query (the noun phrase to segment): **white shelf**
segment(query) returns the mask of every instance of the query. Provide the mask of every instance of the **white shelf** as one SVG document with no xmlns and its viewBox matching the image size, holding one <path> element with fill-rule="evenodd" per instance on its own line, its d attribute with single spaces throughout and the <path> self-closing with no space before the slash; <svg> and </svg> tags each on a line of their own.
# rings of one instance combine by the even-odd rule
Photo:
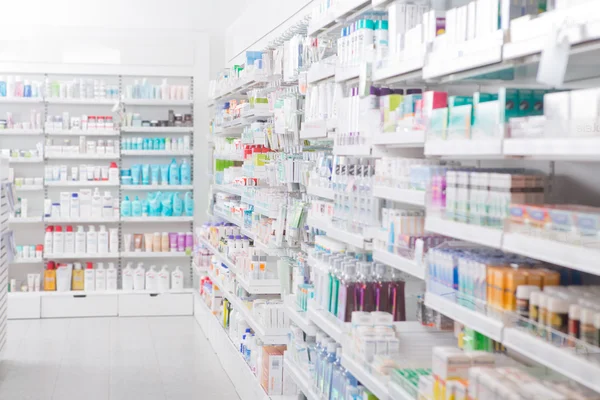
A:
<svg viewBox="0 0 600 400">
<path fill-rule="evenodd" d="M 118 153 L 104 154 L 97 154 L 75 153 L 51 153 L 46 155 L 46 159 L 75 159 L 98 160 L 118 160 L 120 157 Z"/>
<path fill-rule="evenodd" d="M 289 357 L 287 351 L 284 355 L 284 373 L 286 373 L 291 377 L 298 387 L 307 398 L 309 400 L 320 400 L 320 396 L 312 389 L 311 381 L 307 373 L 301 370 L 299 366 Z"/>
<path fill-rule="evenodd" d="M 117 104 L 119 101 L 119 99 L 109 99 L 97 98 L 99 99 L 91 98 L 48 98 L 44 101 L 49 104 L 57 104 L 80 105 L 109 105 L 111 106 Z"/>
<path fill-rule="evenodd" d="M 121 219 L 118 217 L 81 217 L 77 218 L 65 217 L 48 217 L 44 218 L 44 221 L 49 224 L 69 224 L 90 223 L 94 224 L 113 223 L 118 223 Z"/>
<path fill-rule="evenodd" d="M 244 159 L 243 154 L 234 154 L 214 153 L 213 158 L 214 159 L 226 160 L 235 161 L 244 161 Z"/>
<path fill-rule="evenodd" d="M 300 139 L 322 139 L 330 137 L 333 133 L 333 131 L 337 126 L 337 120 L 331 119 L 325 120 L 314 120 L 302 123 L 300 134 Z"/>
<path fill-rule="evenodd" d="M 296 325 L 301 329 L 309 336 L 315 336 L 317 330 L 315 325 L 313 324 L 308 316 L 308 312 L 298 311 L 295 299 L 296 296 L 292 294 L 293 295 L 288 295 L 284 298 L 285 310 L 285 315 Z"/>
<path fill-rule="evenodd" d="M 391 133 L 381 133 L 373 135 L 371 142 L 374 145 L 383 145 L 397 147 L 424 147 L 425 143 L 425 132 L 421 130 L 410 130 L 412 131 L 397 133 L 399 132 Z"/>
<path fill-rule="evenodd" d="M 120 252 L 121 257 L 126 258 L 183 258 L 187 258 L 193 256 L 185 252 Z"/>
<path fill-rule="evenodd" d="M 118 130 L 106 129 L 90 129 L 86 130 L 66 129 L 46 129 L 45 131 L 47 135 L 54 136 L 119 136 L 120 132 Z"/>
<path fill-rule="evenodd" d="M 46 181 L 45 184 L 48 187 L 119 187 L 119 182 L 102 181 Z"/>
<path fill-rule="evenodd" d="M 422 67 L 423 69 L 426 53 L 426 49 L 424 46 L 421 51 L 419 51 L 415 54 L 405 58 L 401 55 L 396 57 L 392 60 L 388 60 L 387 64 L 373 70 L 373 81 L 378 83 L 410 81 L 411 80 L 422 80 Z"/>
<path fill-rule="evenodd" d="M 0 129 L 0 135 L 15 136 L 30 136 L 43 135 L 44 132 L 43 129 L 11 129 L 5 128 L 7 129 Z"/>
<path fill-rule="evenodd" d="M 484 314 L 467 308 L 460 305 L 451 300 L 427 291 L 425 298 L 425 305 L 460 323 L 469 327 L 497 341 L 502 341 L 502 335 L 503 325 L 502 321 L 495 319 Z"/>
<path fill-rule="evenodd" d="M 44 185 L 38 185 L 32 184 L 34 185 L 29 185 L 15 186 L 16 191 L 20 192 L 37 191 L 43 191 L 44 187 Z"/>
<path fill-rule="evenodd" d="M 193 150 L 175 150 L 177 151 L 171 150 L 122 150 L 120 155 L 127 156 L 188 156 L 193 155 Z"/>
<path fill-rule="evenodd" d="M 425 279 L 425 266 L 416 262 L 416 260 L 412 260 L 383 250 L 374 250 L 373 255 L 374 260 L 385 264 L 399 270 L 407 273 L 420 279 Z"/>
<path fill-rule="evenodd" d="M 506 232 L 503 237 L 502 249 L 506 251 L 522 255 L 536 259 L 567 267 L 597 275 L 600 275 L 600 267 L 597 262 L 600 257 L 600 249 L 597 249 L 565 243 L 523 234 Z"/>
<path fill-rule="evenodd" d="M 174 126 L 170 127 L 121 127 L 121 132 L 126 133 L 189 133 L 194 131 L 194 127 L 189 127 Z"/>
<path fill-rule="evenodd" d="M 517 352 L 567 377 L 584 385 L 597 392 L 600 392 L 600 382 L 598 379 L 600 372 L 600 364 L 585 359 L 585 354 L 576 355 L 574 348 L 560 348 L 528 333 L 515 328 L 505 328 L 504 334 L 503 344 L 508 348 Z M 591 357 L 596 356 L 592 354 Z"/>
<path fill-rule="evenodd" d="M 335 77 L 335 68 L 337 60 L 336 56 L 329 58 L 325 59 L 311 65 L 307 73 L 307 84 L 315 84 L 323 80 L 330 79 Z"/>
<path fill-rule="evenodd" d="M 586 161 L 584 160 L 597 161 L 600 157 L 600 138 L 571 137 L 567 138 L 548 138 L 525 139 L 525 138 L 504 139 L 504 154 L 508 156 L 520 156 L 537 159 L 548 159 L 552 160 L 559 159 L 563 160 Z"/>
<path fill-rule="evenodd" d="M 338 3 L 332 7 L 323 15 L 320 18 L 311 20 L 311 22 L 308 27 L 308 36 L 315 36 L 322 32 L 335 26 L 346 18 L 366 7 L 370 8 L 371 4 L 371 0 L 348 0 Z"/>
<path fill-rule="evenodd" d="M 279 279 L 275 279 L 253 280 L 249 281 L 244 278 L 241 274 L 236 274 L 236 279 L 241 287 L 243 287 L 248 293 L 253 294 L 281 294 L 281 283 Z"/>
<path fill-rule="evenodd" d="M 43 258 L 24 258 L 20 259 L 15 259 L 9 264 L 36 264 L 43 263 Z"/>
<path fill-rule="evenodd" d="M 446 236 L 495 248 L 500 248 L 502 243 L 503 230 L 496 229 L 447 220 L 437 217 L 433 217 L 427 216 L 424 230 Z"/>
<path fill-rule="evenodd" d="M 114 259 L 119 258 L 120 254 L 118 253 L 83 253 L 79 254 L 75 253 L 69 254 L 65 253 L 59 254 L 52 254 L 44 253 L 44 259 L 50 259 L 57 260 L 64 259 L 68 260 L 75 259 Z"/>
<path fill-rule="evenodd" d="M 364 362 L 354 360 L 347 352 L 343 352 L 341 360 L 342 366 L 348 370 L 356 379 L 380 400 L 394 400 L 390 395 L 386 381 L 380 377 L 376 376 L 365 368 L 366 363 Z"/>
<path fill-rule="evenodd" d="M 371 146 L 367 145 L 334 145 L 333 150 L 333 155 L 337 155 L 360 156 L 367 157 L 371 156 L 372 152 L 371 151 Z"/>
<path fill-rule="evenodd" d="M 9 157 L 8 159 L 10 164 L 21 163 L 43 163 L 44 161 L 42 157 Z"/>
<path fill-rule="evenodd" d="M 58 297 L 63 296 L 67 297 L 78 296 L 102 296 L 121 295 L 144 294 L 154 294 L 158 293 L 171 294 L 178 294 L 193 293 L 195 289 L 189 288 L 184 288 L 182 289 L 172 289 L 165 292 L 152 291 L 148 290 L 134 290 L 130 291 L 120 290 L 89 291 L 81 290 L 59 291 L 44 291 L 22 292 L 10 292 L 8 297 Z"/>
<path fill-rule="evenodd" d="M 216 210 L 214 212 L 214 216 L 220 217 L 221 218 L 240 227 L 244 226 L 243 225 L 243 221 L 237 219 L 230 216 L 229 216 L 223 212 Z"/>
<path fill-rule="evenodd" d="M 188 190 L 193 190 L 193 185 L 121 185 L 122 190 L 142 191 L 146 191 L 146 190 L 150 191 L 157 190 L 165 191 Z"/>
<path fill-rule="evenodd" d="M 388 386 L 390 397 L 391 399 L 396 400 L 414 400 L 416 399 L 397 384 L 393 382 L 390 382 Z"/>
<path fill-rule="evenodd" d="M 320 218 L 316 218 L 310 215 L 309 215 L 306 222 L 306 225 L 326 232 L 328 236 L 362 249 L 369 249 L 373 244 L 369 241 L 372 239 L 358 234 L 350 233 L 345 230 L 335 227 L 327 220 Z"/>
<path fill-rule="evenodd" d="M 326 188 L 314 186 L 308 186 L 307 189 L 307 194 L 325 199 L 332 200 L 334 200 L 334 193 L 333 189 Z"/>
<path fill-rule="evenodd" d="M 182 216 L 178 217 L 121 217 L 121 221 L 124 222 L 149 223 L 166 223 L 189 222 L 193 222 L 194 218 L 187 216 Z"/>
<path fill-rule="evenodd" d="M 439 140 L 433 139 L 425 141 L 425 155 L 429 156 L 452 157 L 458 158 L 462 157 L 467 158 L 491 158 L 501 158 L 503 155 L 503 139 L 479 140 Z"/>
<path fill-rule="evenodd" d="M 237 267 L 236 267 L 235 263 L 217 249 L 211 245 L 209 241 L 203 238 L 200 238 L 200 240 L 211 252 L 214 256 L 215 256 L 233 272 L 237 271 Z"/>
<path fill-rule="evenodd" d="M 149 106 L 189 106 L 193 105 L 193 100 L 178 100 L 156 99 L 123 99 L 122 103 L 126 105 Z"/>
<path fill-rule="evenodd" d="M 43 98 L 41 97 L 34 98 L 32 97 L 0 97 L 0 103 L 16 104 L 23 103 L 27 103 L 38 104 L 43 103 Z"/>
<path fill-rule="evenodd" d="M 224 192 L 235 195 L 240 196 L 242 196 L 243 190 L 244 187 L 240 186 L 229 185 L 225 185 L 213 184 L 212 186 L 214 190 Z"/>
<path fill-rule="evenodd" d="M 308 314 L 309 318 L 315 325 L 338 343 L 343 344 L 345 334 L 349 332 L 351 325 L 350 323 L 344 323 L 327 311 L 319 308 L 316 304 L 314 300 L 309 300 L 308 305 Z"/>
<path fill-rule="evenodd" d="M 378 186 L 373 187 L 373 196 L 376 197 L 401 203 L 413 205 L 423 207 L 426 205 L 426 191 L 421 191 L 409 189 L 400 189 L 388 187 Z"/>
<path fill-rule="evenodd" d="M 29 224 L 40 223 L 44 222 L 41 216 L 38 216 L 34 217 L 23 217 L 19 218 L 11 217 L 9 219 L 9 223 L 12 224 Z"/>
</svg>

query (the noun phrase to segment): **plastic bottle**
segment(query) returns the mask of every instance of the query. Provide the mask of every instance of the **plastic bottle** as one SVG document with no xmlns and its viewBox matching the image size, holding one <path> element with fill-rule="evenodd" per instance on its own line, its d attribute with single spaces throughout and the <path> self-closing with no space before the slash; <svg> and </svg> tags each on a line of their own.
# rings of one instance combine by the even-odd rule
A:
<svg viewBox="0 0 600 400">
<path fill-rule="evenodd" d="M 186 159 L 183 159 L 180 169 L 180 179 L 181 185 L 190 185 L 191 183 L 191 167 L 189 163 Z"/>
<path fill-rule="evenodd" d="M 73 231 L 73 227 L 71 226 L 67 226 L 66 231 L 64 235 L 64 253 L 68 254 L 72 254 L 75 253 L 75 235 Z"/>
<path fill-rule="evenodd" d="M 343 271 L 340 278 L 338 297 L 337 317 L 342 321 L 347 322 L 351 322 L 351 315 L 355 308 L 355 284 L 356 266 L 354 262 L 348 262 L 343 264 Z"/>
<path fill-rule="evenodd" d="M 123 270 L 122 273 L 122 290 L 125 291 L 131 291 L 133 290 L 134 280 L 134 269 L 132 268 L 132 264 L 130 261 Z"/>
<path fill-rule="evenodd" d="M 53 253 L 53 234 L 54 228 L 53 226 L 49 226 L 46 228 L 46 232 L 44 236 L 44 248 L 47 253 Z"/>
<path fill-rule="evenodd" d="M 114 217 L 113 204 L 113 199 L 111 194 L 109 191 L 105 191 L 104 196 L 102 199 L 102 216 L 110 218 Z"/>
<path fill-rule="evenodd" d="M 180 268 L 179 266 L 176 266 L 174 271 L 171 274 L 171 280 L 172 290 L 182 290 L 183 288 L 183 273 Z"/>
<path fill-rule="evenodd" d="M 93 268 L 93 264 L 90 262 L 88 262 L 86 268 L 85 272 L 84 289 L 86 291 L 95 291 L 95 272 Z"/>
<path fill-rule="evenodd" d="M 194 201 L 192 196 L 192 192 L 186 192 L 184 200 L 184 204 L 185 214 L 187 216 L 193 216 L 194 212 Z"/>
<path fill-rule="evenodd" d="M 328 350 L 328 356 L 326 362 L 324 380 L 324 387 L 323 392 L 328 400 L 331 396 L 333 375 L 334 370 L 336 362 L 340 363 L 339 362 L 339 357 L 341 354 L 341 348 L 334 343 L 330 343 Z"/>
<path fill-rule="evenodd" d="M 173 216 L 173 208 L 172 195 L 168 194 L 164 194 L 163 197 L 161 204 L 162 205 L 161 216 L 165 217 L 169 217 Z"/>
<path fill-rule="evenodd" d="M 97 217 L 99 218 L 103 216 L 103 203 L 102 198 L 98 189 L 96 187 L 92 196 L 91 205 L 91 216 L 93 217 Z"/>
<path fill-rule="evenodd" d="M 95 271 L 95 287 L 96 291 L 105 291 L 106 289 L 106 271 L 104 268 L 104 264 L 101 262 L 99 262 Z"/>
<path fill-rule="evenodd" d="M 77 225 L 77 231 L 75 234 L 75 253 L 80 254 L 85 254 L 86 252 L 86 244 L 87 240 L 85 231 L 83 226 L 79 225 L 78 227 Z"/>
<path fill-rule="evenodd" d="M 60 255 L 64 253 L 64 234 L 62 231 L 62 226 L 56 226 L 55 229 L 53 236 L 53 239 L 52 254 L 56 255 Z"/>
<path fill-rule="evenodd" d="M 324 389 L 324 376 L 326 368 L 326 362 L 328 354 L 327 350 L 330 344 L 333 344 L 335 347 L 335 342 L 331 338 L 327 338 L 323 340 L 321 350 L 317 355 L 318 368 L 317 383 L 317 389 L 318 393 L 322 394 Z"/>
<path fill-rule="evenodd" d="M 91 254 L 95 254 L 98 253 L 98 235 L 95 229 L 95 226 L 91 225 L 90 224 L 88 231 L 86 235 L 86 252 Z"/>
<path fill-rule="evenodd" d="M 163 265 L 162 269 L 159 272 L 157 278 L 157 288 L 158 292 L 165 292 L 169 291 L 170 287 L 170 274 L 168 270 L 166 265 Z"/>
<path fill-rule="evenodd" d="M 55 291 L 56 289 L 56 273 L 55 266 L 53 262 L 49 262 L 45 271 L 44 274 L 43 290 L 46 291 Z"/>
<path fill-rule="evenodd" d="M 108 264 L 108 269 L 106 269 L 106 289 L 110 291 L 112 291 L 117 290 L 118 286 L 117 287 L 118 272 L 116 268 L 115 269 L 115 264 L 111 262 L 111 263 Z"/>
<path fill-rule="evenodd" d="M 113 228 L 109 229 L 109 252 L 112 253 L 118 253 L 119 251 L 119 232 L 118 228 Z"/>
<path fill-rule="evenodd" d="M 398 322 L 401 321 L 406 321 L 405 291 L 405 283 L 402 279 L 400 274 L 397 270 L 393 269 L 392 270 L 391 280 L 389 288 L 389 292 L 390 300 L 389 298 L 390 312 L 394 317 L 394 321 Z"/>
<path fill-rule="evenodd" d="M 74 268 L 72 272 L 72 276 L 71 289 L 74 290 L 84 290 L 84 271 L 82 267 L 81 263 L 75 263 Z"/>
<path fill-rule="evenodd" d="M 174 185 L 179 185 L 180 183 L 180 175 L 179 177 L 180 170 L 175 159 L 173 158 L 171 163 L 169 167 L 169 184 Z"/>
<path fill-rule="evenodd" d="M 125 217 L 129 217 L 132 216 L 132 203 L 129 198 L 129 196 L 125 196 L 124 200 L 121 203 L 121 216 Z"/>
<path fill-rule="evenodd" d="M 173 198 L 173 216 L 177 217 L 183 215 L 183 211 L 184 205 L 179 195 L 179 192 L 175 192 Z"/>
<path fill-rule="evenodd" d="M 147 272 L 146 273 L 146 290 L 152 291 L 155 292 L 158 290 L 157 273 L 155 265 L 151 265 Z"/>
<path fill-rule="evenodd" d="M 108 173 L 109 181 L 110 182 L 115 183 L 119 183 L 119 170 L 117 165 L 115 162 L 111 162 Z"/>
<path fill-rule="evenodd" d="M 80 204 L 79 197 L 77 193 L 72 193 L 70 203 L 70 217 L 76 219 L 80 217 Z"/>
<path fill-rule="evenodd" d="M 140 201 L 138 196 L 135 196 L 135 199 L 132 201 L 131 206 L 131 216 L 134 217 L 141 217 L 142 215 L 142 206 L 141 201 Z"/>
<path fill-rule="evenodd" d="M 101 225 L 97 234 L 98 246 L 98 253 L 103 254 L 107 254 L 109 250 L 109 237 L 107 229 L 106 231 L 106 226 L 102 225 Z"/>
<path fill-rule="evenodd" d="M 133 290 L 139 291 L 140 290 L 144 290 L 145 288 L 145 282 L 146 272 L 143 266 L 143 263 L 139 263 L 137 267 L 134 271 L 133 282 Z"/>
</svg>

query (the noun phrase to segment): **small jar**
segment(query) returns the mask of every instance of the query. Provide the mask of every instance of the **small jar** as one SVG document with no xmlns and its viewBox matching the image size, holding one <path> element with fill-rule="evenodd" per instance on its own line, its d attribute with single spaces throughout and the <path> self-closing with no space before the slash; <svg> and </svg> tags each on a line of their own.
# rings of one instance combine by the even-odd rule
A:
<svg viewBox="0 0 600 400">
<path fill-rule="evenodd" d="M 594 324 L 595 320 L 596 313 L 593 309 L 583 308 L 582 307 L 580 317 L 580 336 L 581 340 L 591 345 L 598 346 L 598 337 L 596 333 L 597 331 Z"/>
<path fill-rule="evenodd" d="M 547 306 L 547 324 L 551 329 L 551 342 L 558 344 L 562 344 L 564 337 L 559 333 L 568 334 L 568 317 L 570 304 L 569 302 L 560 298 L 553 297 L 549 299 Z"/>
</svg>

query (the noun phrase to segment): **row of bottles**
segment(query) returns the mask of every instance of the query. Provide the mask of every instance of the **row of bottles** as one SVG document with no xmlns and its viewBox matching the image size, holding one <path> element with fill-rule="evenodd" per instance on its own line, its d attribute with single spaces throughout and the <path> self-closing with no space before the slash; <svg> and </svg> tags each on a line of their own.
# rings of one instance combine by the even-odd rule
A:
<svg viewBox="0 0 600 400">
<path fill-rule="evenodd" d="M 123 270 L 123 276 L 122 289 L 125 291 L 131 291 L 146 290 L 162 292 L 167 291 L 171 289 L 176 290 L 182 290 L 184 285 L 184 276 L 179 266 L 177 266 L 170 274 L 167 266 L 165 264 L 160 271 L 157 271 L 155 265 L 151 265 L 147 271 L 144 267 L 144 265 L 141 261 L 134 270 L 133 263 L 129 262 Z"/>
<path fill-rule="evenodd" d="M 147 194 L 147 199 L 141 200 L 137 195 L 132 201 L 127 195 L 121 203 L 121 216 L 126 217 L 138 217 L 145 216 L 156 217 L 161 216 L 166 217 L 193 216 L 194 210 L 194 202 L 192 192 L 186 192 L 182 200 L 179 192 L 151 192 Z"/>
<path fill-rule="evenodd" d="M 97 232 L 95 225 L 90 225 L 86 233 L 83 226 L 79 225 L 76 232 L 73 231 L 73 227 L 69 225 L 63 232 L 63 226 L 47 226 L 44 240 L 44 249 L 47 254 L 51 254 L 55 256 L 66 254 L 96 254 L 117 253 L 119 250 L 118 228 L 108 229 L 102 224 Z"/>
<path fill-rule="evenodd" d="M 367 256 L 349 252 L 333 254 L 316 253 L 315 257 L 320 261 L 314 270 L 315 301 L 324 309 L 335 315 L 342 321 L 351 322 L 352 312 L 357 311 L 370 312 L 377 311 L 390 312 L 394 317 L 394 321 L 405 321 L 405 282 L 401 279 L 398 271 L 383 264 L 366 261 Z"/>
</svg>

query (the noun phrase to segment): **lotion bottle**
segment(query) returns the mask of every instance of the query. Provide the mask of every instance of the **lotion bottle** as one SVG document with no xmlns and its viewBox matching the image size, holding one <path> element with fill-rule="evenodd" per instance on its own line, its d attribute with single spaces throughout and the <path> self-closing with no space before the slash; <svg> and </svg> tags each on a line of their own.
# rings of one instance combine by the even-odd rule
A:
<svg viewBox="0 0 600 400">
<path fill-rule="evenodd" d="M 145 289 L 145 278 L 146 272 L 143 266 L 143 263 L 140 262 L 134 272 L 133 286 L 133 290 L 140 291 Z"/>
<path fill-rule="evenodd" d="M 171 273 L 172 290 L 182 290 L 183 288 L 183 272 L 181 271 L 179 266 L 176 266 L 175 270 Z"/>
<path fill-rule="evenodd" d="M 164 265 L 158 274 L 158 283 L 157 288 L 158 286 L 158 292 L 165 292 L 169 291 L 170 287 L 170 274 L 168 270 L 166 265 Z"/>
<path fill-rule="evenodd" d="M 133 290 L 134 278 L 134 269 L 132 268 L 132 264 L 130 261 L 123 270 L 122 273 L 122 290 L 127 291 L 131 291 Z"/>
<path fill-rule="evenodd" d="M 115 266 L 112 262 L 108 264 L 108 268 L 106 271 L 106 289 L 110 291 L 116 291 L 117 289 L 117 282 L 118 272 Z"/>
<path fill-rule="evenodd" d="M 91 201 L 91 216 L 99 218 L 103 216 L 103 204 L 102 197 L 99 192 L 98 188 L 95 188 Z"/>
<path fill-rule="evenodd" d="M 104 196 L 102 200 L 102 210 L 103 208 L 102 215 L 104 217 L 112 218 L 114 217 L 113 204 L 113 199 L 111 194 L 109 191 L 105 191 Z"/>
<path fill-rule="evenodd" d="M 53 232 L 54 228 L 53 226 L 49 226 L 46 228 L 46 232 L 44 238 L 44 248 L 45 252 L 49 254 L 53 252 Z"/>
<path fill-rule="evenodd" d="M 151 265 L 149 269 L 146 273 L 146 290 L 156 292 L 158 288 L 157 281 L 157 272 L 155 268 L 155 265 Z"/>
<path fill-rule="evenodd" d="M 98 236 L 94 226 L 90 225 L 88 231 L 86 235 L 86 241 L 87 253 L 93 254 L 97 254 L 98 252 Z"/>
<path fill-rule="evenodd" d="M 55 291 L 56 289 L 56 273 L 55 266 L 54 262 L 49 262 L 47 265 L 47 269 L 45 270 L 44 275 L 43 290 L 46 291 Z"/>
<path fill-rule="evenodd" d="M 109 237 L 107 229 L 106 231 L 106 226 L 102 225 L 101 224 L 99 231 L 97 235 L 98 239 L 98 253 L 102 254 L 106 254 L 108 253 L 109 245 Z"/>
<path fill-rule="evenodd" d="M 77 231 L 75 234 L 75 253 L 80 254 L 85 254 L 86 252 L 86 234 L 83 226 L 79 225 L 78 227 L 77 225 Z"/>
<path fill-rule="evenodd" d="M 62 231 L 62 226 L 56 226 L 55 229 L 53 236 L 53 242 L 52 253 L 55 255 L 62 255 L 64 251 L 64 234 Z"/>
<path fill-rule="evenodd" d="M 72 273 L 72 279 L 71 286 L 72 290 L 84 290 L 84 271 L 82 267 L 81 263 L 75 263 L 74 265 L 74 269 Z"/>
<path fill-rule="evenodd" d="M 86 268 L 84 278 L 84 290 L 87 291 L 95 291 L 95 272 L 93 268 L 93 264 L 90 262 L 88 262 Z"/>
<path fill-rule="evenodd" d="M 119 249 L 119 245 L 118 228 L 113 228 L 109 229 L 109 249 L 110 253 L 118 253 Z"/>
<path fill-rule="evenodd" d="M 66 231 L 64 235 L 65 240 L 64 245 L 64 253 L 67 254 L 71 254 L 75 253 L 75 234 L 73 231 L 73 227 L 71 226 L 67 226 Z"/>
<path fill-rule="evenodd" d="M 104 268 L 104 264 L 101 262 L 99 262 L 95 271 L 95 290 L 98 291 L 105 291 L 106 289 L 106 271 Z"/>
</svg>

